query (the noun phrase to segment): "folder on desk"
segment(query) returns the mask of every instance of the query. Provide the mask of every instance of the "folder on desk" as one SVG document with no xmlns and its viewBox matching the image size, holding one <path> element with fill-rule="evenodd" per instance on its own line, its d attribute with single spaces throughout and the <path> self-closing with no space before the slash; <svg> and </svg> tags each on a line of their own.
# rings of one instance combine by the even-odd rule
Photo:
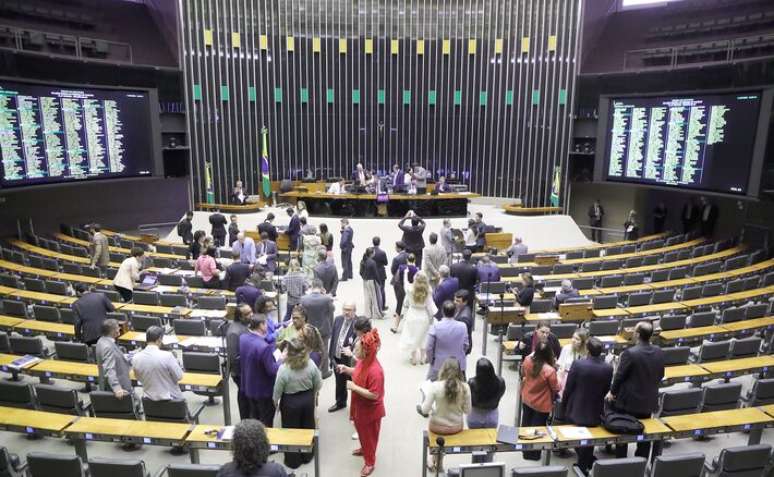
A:
<svg viewBox="0 0 774 477">
<path fill-rule="evenodd" d="M 497 442 L 513 445 L 517 445 L 519 440 L 519 428 L 514 426 L 504 425 L 499 425 L 496 438 Z"/>
<path fill-rule="evenodd" d="M 225 441 L 229 441 L 233 439 L 234 430 L 234 426 L 225 426 L 219 430 L 217 434 L 217 439 Z"/>
<path fill-rule="evenodd" d="M 14 369 L 20 370 L 42 361 L 41 359 L 35 356 L 31 355 L 25 355 L 16 359 L 9 364 L 8 367 Z"/>
</svg>

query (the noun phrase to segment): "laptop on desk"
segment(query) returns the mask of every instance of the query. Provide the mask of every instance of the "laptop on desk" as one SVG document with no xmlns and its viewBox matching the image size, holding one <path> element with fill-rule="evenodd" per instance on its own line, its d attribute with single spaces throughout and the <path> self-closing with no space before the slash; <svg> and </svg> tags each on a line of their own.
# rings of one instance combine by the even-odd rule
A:
<svg viewBox="0 0 774 477">
<path fill-rule="evenodd" d="M 143 279 L 141 283 L 135 287 L 136 290 L 145 291 L 150 291 L 158 285 L 158 276 L 154 274 L 146 274 Z"/>
</svg>

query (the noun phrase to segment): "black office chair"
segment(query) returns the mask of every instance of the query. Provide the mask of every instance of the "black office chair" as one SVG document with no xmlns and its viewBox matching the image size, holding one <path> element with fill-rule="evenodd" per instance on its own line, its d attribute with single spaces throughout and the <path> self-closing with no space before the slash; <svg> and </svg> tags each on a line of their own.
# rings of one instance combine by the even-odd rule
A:
<svg viewBox="0 0 774 477">
<path fill-rule="evenodd" d="M 225 297 L 221 296 L 201 296 L 196 299 L 196 301 L 198 308 L 207 309 L 220 310 L 224 310 L 226 306 L 226 301 Z"/>
<path fill-rule="evenodd" d="M 39 452 L 32 452 L 27 455 L 27 464 L 29 477 L 49 477 L 53 476 L 62 477 L 85 477 L 87 475 L 80 457 L 76 455 L 63 455 Z"/>
<path fill-rule="evenodd" d="M 15 276 L 7 274 L 0 274 L 0 285 L 1 285 L 13 288 L 20 288 L 18 280 Z"/>
<path fill-rule="evenodd" d="M 649 305 L 653 295 L 653 293 L 649 291 L 643 292 L 633 293 L 628 296 L 627 306 L 640 306 Z"/>
<path fill-rule="evenodd" d="M 703 400 L 700 412 L 708 412 L 734 409 L 738 408 L 741 396 L 742 387 L 742 383 L 723 383 L 719 384 L 708 385 L 703 388 L 704 391 Z"/>
<path fill-rule="evenodd" d="M 578 325 L 574 323 L 559 323 L 551 326 L 551 332 L 559 339 L 564 339 L 571 338 L 578 329 Z"/>
<path fill-rule="evenodd" d="M 665 455 L 661 455 L 655 458 L 651 471 L 650 477 L 672 477 L 676 476 L 685 477 L 702 477 L 704 468 L 705 458 L 703 453 L 696 452 L 692 453 Z"/>
<path fill-rule="evenodd" d="M 89 477 L 149 477 L 144 461 L 140 460 L 118 460 L 111 458 L 92 458 L 88 460 Z"/>
<path fill-rule="evenodd" d="M 675 295 L 675 289 L 662 289 L 660 290 L 655 290 L 652 297 L 651 304 L 657 304 L 666 303 L 674 301 Z"/>
<path fill-rule="evenodd" d="M 186 371 L 211 374 L 220 374 L 220 359 L 217 353 L 189 352 L 183 352 L 182 357 L 183 367 Z M 217 389 L 208 391 L 194 391 L 195 394 L 208 397 L 207 405 L 212 405 L 217 403 L 216 396 L 222 395 L 222 384 Z"/>
<path fill-rule="evenodd" d="M 679 415 L 692 414 L 698 412 L 701 402 L 703 393 L 701 388 L 692 388 L 688 389 L 681 389 L 664 392 L 659 397 L 659 417 L 666 417 Z"/>
<path fill-rule="evenodd" d="M 22 477 L 27 464 L 21 462 L 18 456 L 9 452 L 6 447 L 0 447 L 0 477 Z"/>
<path fill-rule="evenodd" d="M 707 312 L 703 312 L 693 313 L 688 319 L 687 328 L 693 328 L 711 326 L 715 324 L 716 314 L 712 311 Z"/>
<path fill-rule="evenodd" d="M 746 309 L 742 307 L 730 307 L 723 310 L 721 317 L 720 323 L 722 324 L 736 322 L 744 320 L 746 316 Z"/>
<path fill-rule="evenodd" d="M 35 278 L 23 278 L 25 289 L 29 291 L 42 293 L 46 293 L 45 281 Z"/>
<path fill-rule="evenodd" d="M 174 319 L 172 322 L 174 330 L 176 335 L 189 336 L 206 336 L 206 324 L 204 320 L 180 318 L 182 319 Z"/>
<path fill-rule="evenodd" d="M 686 346 L 678 347 L 662 348 L 664 363 L 665 366 L 683 365 L 687 363 L 690 357 L 690 347 Z"/>
<path fill-rule="evenodd" d="M 597 296 L 592 296 L 592 303 L 593 309 L 609 309 L 616 308 L 618 299 L 617 295 L 601 295 Z"/>
<path fill-rule="evenodd" d="M 10 342 L 11 352 L 14 354 L 26 355 L 27 354 L 43 358 L 43 357 L 47 357 L 51 354 L 45 346 L 41 336 L 33 336 L 29 337 L 12 335 L 10 338 Z"/>
<path fill-rule="evenodd" d="M 205 464 L 171 464 L 166 467 L 165 471 L 168 477 L 217 477 L 217 474 L 220 469 L 221 465 Z"/>
<path fill-rule="evenodd" d="M 59 308 L 51 306 L 37 305 L 33 305 L 33 314 L 36 320 L 50 322 L 60 322 L 60 317 Z"/>
<path fill-rule="evenodd" d="M 651 273 L 651 277 L 650 281 L 653 282 L 660 282 L 669 280 L 669 270 L 656 270 L 652 272 Z"/>
<path fill-rule="evenodd" d="M 14 381 L 0 381 L 0 405 L 5 406 L 26 409 L 36 409 L 36 404 L 35 395 L 31 383 Z"/>
<path fill-rule="evenodd" d="M 764 317 L 768 311 L 769 307 L 768 303 L 760 303 L 746 306 L 746 319 L 752 319 Z"/>
<path fill-rule="evenodd" d="M 75 324 L 75 315 L 73 310 L 69 308 L 59 308 L 59 315 L 61 323 L 70 324 Z"/>
<path fill-rule="evenodd" d="M 23 301 L 6 299 L 2 301 L 2 309 L 4 314 L 11 316 L 18 317 L 26 319 L 28 318 L 28 313 L 26 304 Z"/>
<path fill-rule="evenodd" d="M 710 361 L 723 360 L 727 359 L 730 352 L 731 344 L 731 340 L 726 340 L 724 341 L 712 342 L 704 341 L 701 346 L 697 358 L 697 362 L 701 363 Z"/>
<path fill-rule="evenodd" d="M 766 379 L 759 379 L 755 380 L 751 389 L 743 399 L 749 407 L 753 407 L 774 404 L 774 378 L 768 378 Z"/>
<path fill-rule="evenodd" d="M 180 306 L 183 307 L 188 307 L 187 296 L 180 294 L 159 294 L 159 301 L 161 306 L 172 307 Z"/>
<path fill-rule="evenodd" d="M 45 283 L 47 293 L 55 294 L 60 295 L 67 295 L 69 291 L 68 286 L 65 282 L 61 281 L 53 280 L 46 280 Z"/>
<path fill-rule="evenodd" d="M 179 275 L 158 274 L 159 285 L 168 286 L 183 286 L 183 277 Z"/>
<path fill-rule="evenodd" d="M 132 299 L 135 304 L 157 306 L 158 304 L 158 298 L 159 294 L 155 292 L 135 291 L 133 295 Z"/>
<path fill-rule="evenodd" d="M 129 320 L 132 328 L 135 331 L 145 331 L 152 326 L 156 326 L 163 327 L 163 322 L 160 317 L 144 315 L 132 315 Z"/>
<path fill-rule="evenodd" d="M 68 342 L 54 341 L 55 353 L 58 359 L 70 361 L 75 361 L 87 363 L 91 361 L 90 357 L 89 348 L 86 344 L 75 342 Z"/>
<path fill-rule="evenodd" d="M 646 276 L 644 273 L 635 273 L 633 274 L 628 274 L 624 276 L 624 280 L 623 285 L 628 286 L 635 285 L 639 285 L 644 283 Z"/>
<path fill-rule="evenodd" d="M 588 331 L 590 335 L 595 336 L 611 336 L 617 334 L 620 326 L 620 323 L 616 320 L 597 320 L 588 322 Z"/>
<path fill-rule="evenodd" d="M 595 461 L 589 474 L 590 477 L 619 477 L 623 476 L 630 477 L 644 477 L 647 463 L 647 459 L 640 457 L 635 457 L 631 458 L 609 459 Z M 576 465 L 573 469 L 578 477 L 584 476 Z"/>
<path fill-rule="evenodd" d="M 11 352 L 10 341 L 8 334 L 4 332 L 0 332 L 0 353 L 9 353 Z"/>
<path fill-rule="evenodd" d="M 151 421 L 186 423 L 198 423 L 199 415 L 206 406 L 202 403 L 193 413 L 189 412 L 186 400 L 170 400 L 156 401 L 143 397 L 142 402 L 143 410 L 146 420 Z"/>
<path fill-rule="evenodd" d="M 119 399 L 112 392 L 104 391 L 93 391 L 89 393 L 92 412 L 95 417 L 100 417 L 133 420 L 138 420 L 140 417 L 137 411 L 137 407 L 133 396 L 131 393 L 123 398 Z"/>
<path fill-rule="evenodd" d="M 771 457 L 772 451 L 771 445 L 765 444 L 752 445 L 735 447 L 723 449 L 720 454 L 711 465 L 704 464 L 710 472 L 718 477 L 736 477 L 759 476 L 763 475 Z"/>
<path fill-rule="evenodd" d="M 529 307 L 530 313 L 543 313 L 551 311 L 553 308 L 553 300 L 547 299 L 534 299 Z"/>
<path fill-rule="evenodd" d="M 80 416 L 87 415 L 88 408 L 79 398 L 76 390 L 49 384 L 37 384 L 35 387 L 39 410 Z"/>
<path fill-rule="evenodd" d="M 762 339 L 758 337 L 748 337 L 750 338 L 736 339 L 732 340 L 731 359 L 757 356 L 761 350 Z"/>
</svg>

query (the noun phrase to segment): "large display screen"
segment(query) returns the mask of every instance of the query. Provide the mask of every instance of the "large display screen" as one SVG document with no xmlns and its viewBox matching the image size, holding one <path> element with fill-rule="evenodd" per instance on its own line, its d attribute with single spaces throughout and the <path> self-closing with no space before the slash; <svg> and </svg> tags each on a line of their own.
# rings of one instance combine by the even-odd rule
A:
<svg viewBox="0 0 774 477">
<path fill-rule="evenodd" d="M 606 129 L 604 172 L 607 180 L 704 190 L 732 194 L 746 194 L 752 165 L 761 103 L 762 93 L 758 91 L 712 94 L 610 98 Z"/>
<path fill-rule="evenodd" d="M 2 160 L 0 186 L 6 187 L 107 178 L 152 175 L 154 162 L 153 155 L 150 103 L 148 91 L 139 91 L 78 87 L 5 81 L 0 81 L 0 153 Z"/>
</svg>

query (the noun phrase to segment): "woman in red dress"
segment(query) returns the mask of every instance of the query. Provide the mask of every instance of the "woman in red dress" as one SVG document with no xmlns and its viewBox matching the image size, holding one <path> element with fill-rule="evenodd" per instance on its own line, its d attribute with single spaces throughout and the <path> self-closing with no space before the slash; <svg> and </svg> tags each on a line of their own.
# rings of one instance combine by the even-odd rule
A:
<svg viewBox="0 0 774 477">
<path fill-rule="evenodd" d="M 374 470 L 376 450 L 381 426 L 381 419 L 385 416 L 384 399 L 384 372 L 376 356 L 380 346 L 380 340 L 377 328 L 363 334 L 353 350 L 358 364 L 353 368 L 338 364 L 338 372 L 352 375 L 352 381 L 347 381 L 347 389 L 352 390 L 351 399 L 350 416 L 353 421 L 359 437 L 361 448 L 353 451 L 353 455 L 362 455 L 365 463 L 361 471 L 361 477 L 369 476 Z"/>
</svg>

